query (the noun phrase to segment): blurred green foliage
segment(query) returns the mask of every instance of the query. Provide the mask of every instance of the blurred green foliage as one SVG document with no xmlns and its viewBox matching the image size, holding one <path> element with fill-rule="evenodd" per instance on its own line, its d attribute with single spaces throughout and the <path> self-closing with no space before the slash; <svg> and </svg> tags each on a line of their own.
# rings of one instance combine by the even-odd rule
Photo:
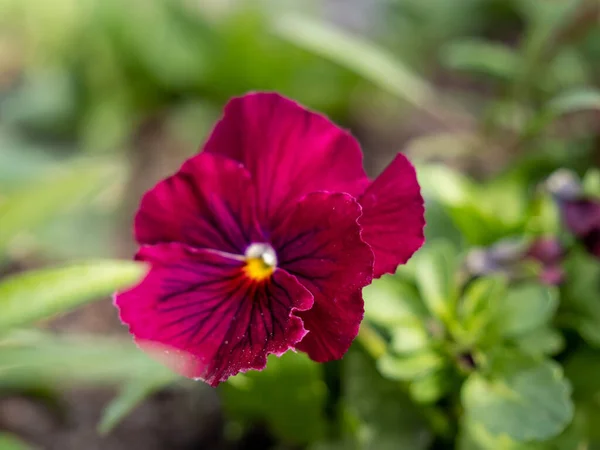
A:
<svg viewBox="0 0 600 450">
<path fill-rule="evenodd" d="M 395 152 L 402 143 L 416 164 L 427 208 L 427 245 L 394 275 L 381 278 L 365 289 L 365 322 L 356 343 L 341 363 L 318 365 L 298 353 L 270 359 L 266 371 L 240 374 L 219 388 L 229 439 L 236 440 L 257 424 L 265 427 L 281 448 L 340 449 L 580 450 L 600 448 L 598 396 L 600 392 L 600 263 L 585 252 L 562 227 L 556 207 L 542 181 L 562 166 L 581 174 L 586 194 L 600 198 L 600 175 L 589 168 L 600 161 L 598 118 L 600 107 L 600 4 L 595 0 L 392 0 L 374 3 L 358 34 L 342 26 L 353 5 L 335 11 L 336 25 L 324 16 L 322 2 L 254 1 L 113 0 L 0 0 L 0 385 L 0 392 L 74 384 L 122 386 L 97 427 L 107 434 L 148 396 L 173 382 L 189 390 L 175 375 L 140 352 L 128 339 L 60 334 L 47 329 L 48 319 L 135 283 L 143 274 L 143 267 L 114 258 L 126 256 L 131 212 L 140 195 L 174 160 L 198 147 L 227 98 L 252 90 L 276 90 L 326 114 L 364 136 L 367 162 L 377 168 L 390 152 L 379 148 L 393 135 Z M 540 282 L 541 264 L 523 260 L 515 249 L 547 236 L 558 238 L 569 251 L 562 264 L 566 280 L 558 288 Z M 513 249 L 507 265 L 475 274 L 469 265 L 473 255 L 494 247 Z M 0 449 L 29 448 L 10 433 L 0 433 Z"/>
</svg>

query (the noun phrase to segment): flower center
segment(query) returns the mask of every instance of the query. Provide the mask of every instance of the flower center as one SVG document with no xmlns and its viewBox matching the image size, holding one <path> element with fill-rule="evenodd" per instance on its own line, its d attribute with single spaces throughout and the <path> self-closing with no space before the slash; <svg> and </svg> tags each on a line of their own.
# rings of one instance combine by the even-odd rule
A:
<svg viewBox="0 0 600 450">
<path fill-rule="evenodd" d="M 275 270 L 277 265 L 277 257 L 274 249 L 269 244 L 263 243 L 252 243 L 247 249 L 245 253 L 245 258 L 246 264 L 244 268 L 244 271 L 249 278 L 253 280 L 260 281 L 264 280 L 270 277 Z"/>
</svg>

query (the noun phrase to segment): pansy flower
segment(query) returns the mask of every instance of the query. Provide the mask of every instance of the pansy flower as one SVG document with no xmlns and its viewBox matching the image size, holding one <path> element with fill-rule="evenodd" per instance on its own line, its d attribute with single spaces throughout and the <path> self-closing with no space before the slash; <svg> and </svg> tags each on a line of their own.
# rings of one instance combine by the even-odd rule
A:
<svg viewBox="0 0 600 450">
<path fill-rule="evenodd" d="M 577 176 L 571 172 L 566 170 L 559 170 L 550 177 L 547 182 L 550 191 L 553 195 L 558 204 L 563 222 L 568 231 L 574 235 L 582 244 L 587 251 L 597 258 L 600 258 L 600 199 L 592 197 L 584 193 L 581 183 Z"/>
<path fill-rule="evenodd" d="M 357 334 L 363 315 L 362 288 L 383 274 L 394 272 L 399 264 L 405 263 L 423 243 L 424 207 L 414 168 L 400 153 L 378 178 L 371 182 L 363 171 L 361 150 L 355 138 L 325 118 L 275 93 L 253 93 L 231 100 L 201 152 L 184 163 L 180 170 L 145 193 L 135 220 L 135 236 L 141 247 L 136 258 L 149 264 L 149 271 L 142 283 L 115 297 L 121 318 L 140 345 L 153 344 L 186 358 L 176 369 L 185 376 L 199 378 L 214 386 L 239 372 L 264 369 L 268 354 L 280 355 L 291 349 L 305 352 L 315 361 L 322 362 L 342 358 Z"/>
<path fill-rule="evenodd" d="M 539 267 L 535 273 L 541 282 L 548 285 L 558 285 L 563 281 L 564 275 L 562 267 L 562 262 L 566 252 L 560 242 L 555 237 L 547 236 L 537 238 L 530 242 L 519 240 L 505 239 L 487 248 L 479 248 L 471 250 L 468 254 L 466 260 L 466 268 L 469 274 L 475 277 L 491 274 L 501 274 L 511 279 L 516 280 L 526 278 L 530 276 L 524 264 L 528 262 L 533 262 Z"/>
</svg>

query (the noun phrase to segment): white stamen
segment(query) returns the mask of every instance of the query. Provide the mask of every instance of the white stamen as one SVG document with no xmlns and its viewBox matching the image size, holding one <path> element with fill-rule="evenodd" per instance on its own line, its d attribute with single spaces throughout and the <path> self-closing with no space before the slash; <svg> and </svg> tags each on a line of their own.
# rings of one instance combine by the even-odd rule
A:
<svg viewBox="0 0 600 450">
<path fill-rule="evenodd" d="M 270 267 L 275 267 L 277 264 L 277 257 L 274 249 L 269 244 L 265 243 L 253 243 L 246 249 L 245 256 L 248 259 L 261 259 L 264 263 L 266 265 Z"/>
</svg>

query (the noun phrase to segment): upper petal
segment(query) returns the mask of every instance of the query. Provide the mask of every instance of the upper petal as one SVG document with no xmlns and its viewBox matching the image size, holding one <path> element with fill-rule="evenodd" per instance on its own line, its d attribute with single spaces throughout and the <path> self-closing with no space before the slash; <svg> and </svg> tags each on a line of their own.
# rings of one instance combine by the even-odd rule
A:
<svg viewBox="0 0 600 450">
<path fill-rule="evenodd" d="M 151 267 L 147 276 L 138 286 L 116 296 L 115 302 L 120 310 L 120 316 L 138 342 L 145 345 L 149 343 L 179 356 L 174 369 L 188 377 L 199 378 L 214 386 L 239 372 L 265 368 L 267 355 L 271 353 L 280 355 L 295 345 L 306 333 L 301 320 L 295 313 L 310 308 L 313 302 L 312 295 L 292 276 L 278 269 L 268 282 L 254 283 L 244 275 L 242 268 L 244 262 L 211 250 L 198 250 L 179 244 L 160 244 L 143 248 L 138 255 L 138 259 L 149 262 Z"/>
<path fill-rule="evenodd" d="M 325 117 L 310 111 L 292 101 L 274 93 L 253 93 L 231 100 L 226 107 L 223 118 L 216 126 L 205 147 L 205 151 L 224 155 L 242 163 L 249 171 L 257 188 L 259 217 L 260 223 L 277 223 L 303 195 L 314 191 L 325 190 L 349 193 L 354 196 L 362 192 L 368 183 L 362 164 L 362 153 L 356 140 L 346 131 L 339 128 Z"/>
<path fill-rule="evenodd" d="M 375 256 L 375 263 L 374 276 L 379 277 L 386 273 L 394 273 L 398 265 L 406 263 L 416 250 L 420 248 L 424 242 L 424 204 L 414 167 L 403 154 L 398 154 L 389 166 L 368 187 L 364 193 L 359 199 L 363 209 L 363 214 L 359 221 L 363 229 L 362 237 L 371 247 Z"/>
<path fill-rule="evenodd" d="M 340 193 L 311 193 L 300 201 L 284 223 L 274 231 L 273 242 L 278 255 L 280 267 L 296 277 L 314 295 L 314 305 L 310 310 L 298 313 L 309 333 L 295 348 L 307 352 L 312 359 L 320 362 L 340 358 L 344 355 L 358 332 L 364 312 L 361 290 L 372 281 L 373 255 L 369 247 L 361 238 L 357 220 L 362 212 L 360 206 L 352 196 Z"/>
<path fill-rule="evenodd" d="M 262 239 L 256 220 L 254 202 L 254 189 L 249 174 L 240 163 L 219 155 L 200 153 L 185 162 L 177 173 L 160 182 L 144 196 L 135 219 L 135 232 L 137 241 L 142 244 L 152 244 L 164 242 L 178 242 L 201 248 L 211 248 L 238 254 L 243 254 L 244 249 L 253 241 Z"/>
</svg>

